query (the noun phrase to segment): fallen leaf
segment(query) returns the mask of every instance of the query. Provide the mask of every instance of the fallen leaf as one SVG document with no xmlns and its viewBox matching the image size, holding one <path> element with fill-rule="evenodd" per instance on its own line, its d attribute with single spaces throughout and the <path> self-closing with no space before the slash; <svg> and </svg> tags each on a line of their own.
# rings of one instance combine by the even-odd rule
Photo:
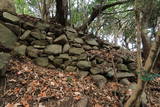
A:
<svg viewBox="0 0 160 107">
<path fill-rule="evenodd" d="M 103 107 L 99 104 L 95 104 L 95 107 Z"/>
<path fill-rule="evenodd" d="M 28 100 L 23 99 L 22 98 L 21 103 L 24 107 L 29 107 L 29 105 L 27 101 Z"/>
<path fill-rule="evenodd" d="M 8 103 L 5 107 L 14 107 L 14 104 L 12 104 Z"/>
<path fill-rule="evenodd" d="M 46 97 L 46 93 L 44 92 L 42 92 L 37 96 L 42 97 Z"/>
</svg>

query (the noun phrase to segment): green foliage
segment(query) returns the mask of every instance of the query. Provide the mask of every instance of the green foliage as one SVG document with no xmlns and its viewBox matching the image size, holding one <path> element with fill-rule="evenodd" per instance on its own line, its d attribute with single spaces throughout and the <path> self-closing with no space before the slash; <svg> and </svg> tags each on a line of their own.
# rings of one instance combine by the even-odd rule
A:
<svg viewBox="0 0 160 107">
<path fill-rule="evenodd" d="M 22 14 L 26 14 L 33 15 L 33 13 L 29 7 L 29 6 L 26 2 L 25 0 L 15 0 L 16 12 Z"/>
<path fill-rule="evenodd" d="M 147 73 L 149 72 L 146 71 L 142 71 L 144 72 L 138 72 L 141 73 L 141 79 L 144 81 L 149 81 L 153 80 L 158 77 L 160 77 L 160 74 Z"/>
</svg>

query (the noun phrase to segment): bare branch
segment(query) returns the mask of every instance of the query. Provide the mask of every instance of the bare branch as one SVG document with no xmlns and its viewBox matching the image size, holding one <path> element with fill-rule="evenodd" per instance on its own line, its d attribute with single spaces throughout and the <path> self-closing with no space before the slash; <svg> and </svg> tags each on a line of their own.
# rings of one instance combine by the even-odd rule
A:
<svg viewBox="0 0 160 107">
<path fill-rule="evenodd" d="M 88 28 L 86 27 L 91 24 L 94 19 L 98 16 L 105 10 L 108 8 L 118 5 L 124 4 L 130 2 L 130 0 L 126 1 L 119 1 L 111 4 L 107 4 L 102 6 L 98 6 L 93 8 L 93 12 L 91 14 L 89 18 L 83 25 L 78 28 L 78 30 L 81 30 L 83 31 Z"/>
</svg>

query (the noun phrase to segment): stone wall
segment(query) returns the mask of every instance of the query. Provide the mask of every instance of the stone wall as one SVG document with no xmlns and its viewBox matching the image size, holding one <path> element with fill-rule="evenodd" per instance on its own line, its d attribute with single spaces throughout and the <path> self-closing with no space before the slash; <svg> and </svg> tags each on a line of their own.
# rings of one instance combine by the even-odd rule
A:
<svg viewBox="0 0 160 107">
<path fill-rule="evenodd" d="M 129 52 L 117 46 L 112 45 L 107 42 L 101 40 L 97 38 L 92 38 L 93 35 L 85 34 L 81 32 L 78 32 L 74 29 L 70 27 L 63 27 L 58 24 L 54 23 L 54 24 L 45 23 L 39 19 L 33 17 L 27 16 L 20 16 L 6 12 L 0 11 L 0 56 L 1 57 L 10 53 L 20 56 L 26 56 L 32 59 L 34 63 L 40 66 L 51 68 L 55 68 L 60 69 L 66 71 L 78 71 L 85 75 L 89 73 L 94 74 L 101 74 L 107 77 L 113 77 L 116 70 L 117 74 L 116 77 L 120 79 L 128 77 L 133 77 L 135 76 L 134 72 L 136 68 L 135 63 L 133 59 L 133 55 Z M 0 62 L 0 66 L 1 72 L 9 58 L 7 58 Z"/>
</svg>

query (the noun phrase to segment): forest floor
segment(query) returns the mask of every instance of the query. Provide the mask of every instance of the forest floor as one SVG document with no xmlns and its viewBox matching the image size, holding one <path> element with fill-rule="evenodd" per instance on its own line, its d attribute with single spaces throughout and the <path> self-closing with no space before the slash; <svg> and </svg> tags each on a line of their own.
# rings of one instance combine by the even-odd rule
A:
<svg viewBox="0 0 160 107">
<path fill-rule="evenodd" d="M 101 88 L 101 89 L 97 87 L 90 76 L 86 76 L 85 78 L 80 78 L 79 74 L 75 72 L 64 72 L 52 69 L 49 69 L 38 66 L 32 63 L 30 59 L 26 58 L 22 58 L 20 59 L 13 59 L 11 60 L 8 68 L 7 77 L 6 83 L 4 89 L 4 93 L 2 93 L 0 100 L 1 106 L 10 107 L 65 107 L 84 107 L 81 105 L 86 105 L 87 103 L 87 107 L 122 107 L 122 103 L 121 98 L 120 96 L 126 96 L 132 94 L 132 90 L 124 91 L 123 93 L 124 95 L 117 95 L 115 92 L 118 90 L 125 90 L 126 87 L 121 84 L 118 83 L 113 81 L 108 81 L 105 86 L 106 87 Z M 152 85 L 150 84 L 147 89 L 147 92 L 151 93 L 150 94 L 150 104 L 152 101 L 152 107 L 160 107 L 160 104 L 153 104 L 153 102 L 157 102 L 160 101 L 160 93 L 156 90 L 157 91 L 151 90 L 150 90 L 149 86 L 153 88 L 153 83 Z M 159 84 L 158 86 L 154 84 L 155 88 L 156 89 L 160 89 L 160 84 L 160 79 L 156 79 L 154 83 L 155 83 Z"/>
</svg>

